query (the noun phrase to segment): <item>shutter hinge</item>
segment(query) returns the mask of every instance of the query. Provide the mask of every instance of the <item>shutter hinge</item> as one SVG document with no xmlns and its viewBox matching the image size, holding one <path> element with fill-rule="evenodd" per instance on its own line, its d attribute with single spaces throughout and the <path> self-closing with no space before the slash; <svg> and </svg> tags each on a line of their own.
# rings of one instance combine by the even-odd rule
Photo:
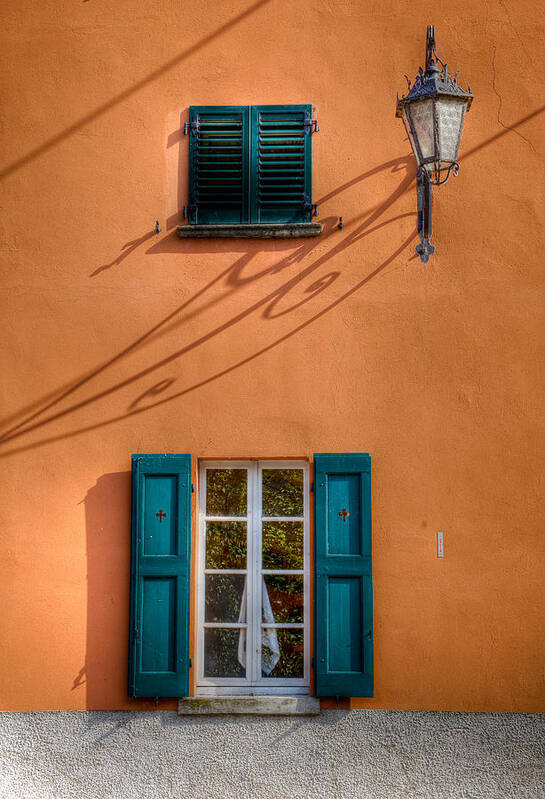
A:
<svg viewBox="0 0 545 799">
<path fill-rule="evenodd" d="M 303 202 L 303 207 L 304 211 L 310 212 L 310 216 L 318 216 L 318 207 L 317 203 L 311 203 L 309 198 L 305 195 Z"/>
<path fill-rule="evenodd" d="M 191 493 L 195 493 L 195 485 L 193 482 L 191 485 Z"/>
<path fill-rule="evenodd" d="M 189 132 L 196 134 L 198 131 L 198 122 L 199 121 L 195 120 L 193 121 L 184 123 L 184 135 L 188 135 Z"/>
<path fill-rule="evenodd" d="M 315 486 L 314 482 L 311 482 L 311 484 L 310 489 L 313 494 L 315 490 Z"/>
<path fill-rule="evenodd" d="M 192 668 L 192 658 L 189 658 L 189 668 Z"/>
<path fill-rule="evenodd" d="M 314 668 L 315 668 L 315 659 L 313 658 L 311 658 L 311 667 Z"/>
<path fill-rule="evenodd" d="M 318 120 L 312 120 L 309 113 L 305 113 L 304 123 L 303 124 L 305 133 L 311 133 L 319 132 Z"/>
</svg>

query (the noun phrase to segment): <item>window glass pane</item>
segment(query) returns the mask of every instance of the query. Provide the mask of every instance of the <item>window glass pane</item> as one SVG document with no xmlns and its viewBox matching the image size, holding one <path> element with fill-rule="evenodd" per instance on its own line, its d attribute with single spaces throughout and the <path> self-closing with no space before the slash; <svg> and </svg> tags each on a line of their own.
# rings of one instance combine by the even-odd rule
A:
<svg viewBox="0 0 545 799">
<path fill-rule="evenodd" d="M 286 629 L 262 628 L 262 677 L 304 678 L 304 629 Z"/>
<path fill-rule="evenodd" d="M 214 629 L 206 628 L 204 632 L 204 677 L 246 677 L 245 663 L 246 659 L 246 631 L 237 629 Z"/>
<path fill-rule="evenodd" d="M 247 685 L 257 665 L 259 678 L 304 679 L 305 619 L 305 576 L 294 572 L 305 569 L 305 475 L 303 464 L 286 461 L 264 462 L 228 462 L 202 464 L 201 478 L 205 484 L 205 519 L 200 533 L 205 539 L 199 543 L 204 554 L 201 572 L 203 583 L 200 588 L 203 605 L 199 611 L 206 627 L 200 629 L 203 660 L 199 673 L 216 684 L 224 678 L 235 678 Z M 249 633 L 254 646 L 247 651 L 249 621 L 256 626 Z M 248 558 L 255 550 L 262 553 L 258 561 Z M 274 574 L 262 574 L 261 569 L 278 572 Z M 254 514 L 256 498 L 261 508 Z"/>
<path fill-rule="evenodd" d="M 245 575 L 235 574 L 207 574 L 205 578 L 205 622 L 237 622 L 241 623 L 246 621 L 246 608 Z"/>
<path fill-rule="evenodd" d="M 303 522 L 262 522 L 262 567 L 266 569 L 303 569 L 304 526 Z"/>
<path fill-rule="evenodd" d="M 247 516 L 247 469 L 206 469 L 206 514 L 210 516 Z"/>
<path fill-rule="evenodd" d="M 219 569 L 246 568 L 247 540 L 246 522 L 206 522 L 206 568 Z"/>
<path fill-rule="evenodd" d="M 304 619 L 304 580 L 303 575 L 293 576 L 264 575 L 263 579 L 262 600 L 262 621 L 268 623 L 302 623 Z"/>
<path fill-rule="evenodd" d="M 304 473 L 302 469 L 263 469 L 262 474 L 262 515 L 266 517 L 283 516 L 303 516 L 304 512 L 303 487 L 303 479 Z"/>
</svg>

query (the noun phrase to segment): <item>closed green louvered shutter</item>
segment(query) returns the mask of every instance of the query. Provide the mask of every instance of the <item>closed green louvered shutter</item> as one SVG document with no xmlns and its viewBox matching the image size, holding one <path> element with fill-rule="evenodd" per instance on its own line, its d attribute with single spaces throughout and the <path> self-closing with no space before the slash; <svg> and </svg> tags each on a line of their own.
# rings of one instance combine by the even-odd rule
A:
<svg viewBox="0 0 545 799">
<path fill-rule="evenodd" d="M 312 202 L 312 105 L 272 106 L 268 105 L 251 107 L 251 148 L 250 205 L 251 209 L 250 222 L 255 223 L 291 223 L 311 221 L 313 211 Z"/>
<path fill-rule="evenodd" d="M 370 459 L 369 454 L 352 453 L 348 454 L 314 454 L 315 516 L 315 683 L 317 696 L 373 696 L 373 639 L 371 541 L 371 492 Z"/>
<path fill-rule="evenodd" d="M 248 222 L 249 144 L 249 108 L 233 106 L 191 106 L 188 129 L 189 137 L 189 203 L 187 209 L 187 216 L 190 224 L 240 224 Z"/>
<path fill-rule="evenodd" d="M 129 653 L 129 695 L 135 697 L 186 697 L 189 691 L 189 626 L 191 483 L 191 455 L 132 455 L 132 512 L 131 591 Z"/>
</svg>

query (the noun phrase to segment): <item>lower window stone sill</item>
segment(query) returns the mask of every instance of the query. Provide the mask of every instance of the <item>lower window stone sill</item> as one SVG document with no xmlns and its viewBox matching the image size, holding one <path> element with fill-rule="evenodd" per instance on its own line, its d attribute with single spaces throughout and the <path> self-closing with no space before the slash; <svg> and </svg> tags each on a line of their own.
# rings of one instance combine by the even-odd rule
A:
<svg viewBox="0 0 545 799">
<path fill-rule="evenodd" d="M 201 225 L 197 224 L 179 225 L 177 229 L 177 235 L 181 238 L 285 238 L 313 237 L 320 235 L 323 229 L 322 222 L 307 222 L 305 223 L 277 224 L 268 223 L 250 224 L 218 225 L 211 224 Z"/>
<path fill-rule="evenodd" d="M 190 715 L 229 715 L 292 716 L 296 715 L 315 716 L 320 713 L 320 700 L 316 698 L 307 696 L 221 696 L 219 697 L 197 697 L 180 699 L 178 705 L 178 712 L 179 716 Z"/>
</svg>

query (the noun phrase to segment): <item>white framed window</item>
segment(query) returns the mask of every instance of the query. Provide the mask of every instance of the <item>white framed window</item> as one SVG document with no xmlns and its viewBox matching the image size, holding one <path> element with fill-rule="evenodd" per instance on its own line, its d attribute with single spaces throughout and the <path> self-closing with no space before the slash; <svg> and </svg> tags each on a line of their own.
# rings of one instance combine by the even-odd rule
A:
<svg viewBox="0 0 545 799">
<path fill-rule="evenodd" d="M 310 661 L 309 632 L 309 469 L 306 461 L 203 461 L 200 465 L 199 496 L 199 539 L 197 601 L 197 650 L 196 655 L 197 693 L 202 695 L 239 694 L 307 694 L 309 690 Z"/>
</svg>

